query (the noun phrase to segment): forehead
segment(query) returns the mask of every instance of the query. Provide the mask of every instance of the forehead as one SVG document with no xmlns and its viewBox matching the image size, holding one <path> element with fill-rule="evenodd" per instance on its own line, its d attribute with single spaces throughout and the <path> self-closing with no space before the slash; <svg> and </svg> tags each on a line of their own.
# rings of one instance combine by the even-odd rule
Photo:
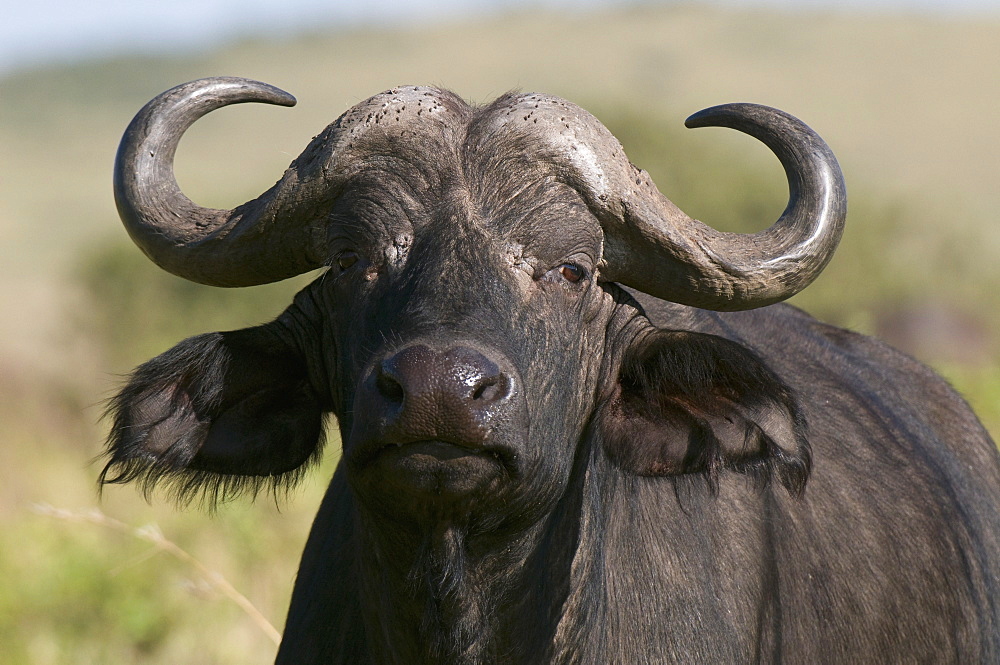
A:
<svg viewBox="0 0 1000 665">
<path fill-rule="evenodd" d="M 424 227 L 441 223 L 473 224 L 492 235 L 524 244 L 558 243 L 564 238 L 574 243 L 600 244 L 604 237 L 599 224 L 576 189 L 561 176 L 562 165 L 549 146 L 540 139 L 530 111 L 520 107 L 536 105 L 533 96 L 506 95 L 487 107 L 473 108 L 448 93 L 429 89 L 413 88 L 405 95 L 385 93 L 359 106 L 369 109 L 362 115 L 357 108 L 348 113 L 363 124 L 363 131 L 351 130 L 350 162 L 342 167 L 349 177 L 337 206 L 378 225 L 405 221 L 416 234 Z"/>
</svg>

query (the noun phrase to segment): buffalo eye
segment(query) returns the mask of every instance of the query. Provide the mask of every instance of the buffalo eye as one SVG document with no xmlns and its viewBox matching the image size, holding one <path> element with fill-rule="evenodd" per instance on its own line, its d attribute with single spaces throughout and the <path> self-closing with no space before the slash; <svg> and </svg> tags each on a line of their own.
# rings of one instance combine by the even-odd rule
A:
<svg viewBox="0 0 1000 665">
<path fill-rule="evenodd" d="M 565 280 L 571 283 L 576 283 L 585 275 L 584 270 L 579 266 L 570 263 L 566 263 L 559 266 L 558 271 Z"/>
<path fill-rule="evenodd" d="M 340 253 L 337 257 L 337 263 L 342 272 L 352 267 L 357 262 L 359 258 L 357 253 L 352 251 L 346 251 Z"/>
</svg>

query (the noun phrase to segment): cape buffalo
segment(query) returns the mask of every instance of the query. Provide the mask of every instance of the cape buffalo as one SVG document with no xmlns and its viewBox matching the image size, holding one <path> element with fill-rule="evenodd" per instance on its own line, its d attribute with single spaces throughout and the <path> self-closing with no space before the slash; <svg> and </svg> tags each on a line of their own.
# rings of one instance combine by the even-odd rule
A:
<svg viewBox="0 0 1000 665">
<path fill-rule="evenodd" d="M 779 110 L 748 104 L 724 105 L 693 115 L 688 126 L 729 126 L 762 140 L 779 157 L 789 178 L 790 204 L 772 228 L 750 235 L 718 232 L 688 217 L 663 196 L 597 119 L 565 100 L 541 94 L 508 94 L 485 106 L 471 106 L 450 92 L 421 86 L 392 89 L 356 105 L 318 135 L 270 190 L 233 210 L 202 209 L 179 192 L 171 165 L 183 131 L 207 112 L 238 101 L 293 105 L 293 97 L 266 84 L 219 77 L 180 85 L 149 102 L 125 132 L 114 171 L 119 214 L 134 241 L 162 268 L 200 283 L 234 287 L 274 281 L 326 266 L 275 321 L 259 327 L 194 336 L 139 367 L 110 405 L 113 420 L 102 481 L 165 484 L 183 498 L 221 499 L 291 482 L 320 454 L 326 413 L 336 416 L 344 451 L 304 549 L 278 663 L 1000 663 L 1000 466 L 995 446 L 965 403 L 932 371 L 873 339 L 825 325 L 781 301 L 803 288 L 823 269 L 837 244 L 847 209 L 842 175 L 829 147 L 804 124 Z"/>
</svg>

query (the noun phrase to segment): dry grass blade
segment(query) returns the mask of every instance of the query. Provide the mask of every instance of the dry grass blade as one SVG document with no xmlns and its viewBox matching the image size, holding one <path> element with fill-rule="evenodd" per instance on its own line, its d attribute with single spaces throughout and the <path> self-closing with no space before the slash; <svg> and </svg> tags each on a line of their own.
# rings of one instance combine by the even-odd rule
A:
<svg viewBox="0 0 1000 665">
<path fill-rule="evenodd" d="M 212 588 L 223 594 L 243 610 L 260 629 L 278 646 L 282 637 L 277 630 L 257 608 L 219 573 L 210 569 L 195 557 L 175 543 L 166 538 L 157 525 L 151 524 L 140 527 L 135 527 L 110 517 L 99 510 L 75 511 L 57 508 L 46 504 L 36 504 L 33 508 L 36 513 L 44 515 L 68 522 L 94 524 L 126 534 L 153 544 L 157 551 L 165 551 L 196 570 L 200 577 Z"/>
</svg>

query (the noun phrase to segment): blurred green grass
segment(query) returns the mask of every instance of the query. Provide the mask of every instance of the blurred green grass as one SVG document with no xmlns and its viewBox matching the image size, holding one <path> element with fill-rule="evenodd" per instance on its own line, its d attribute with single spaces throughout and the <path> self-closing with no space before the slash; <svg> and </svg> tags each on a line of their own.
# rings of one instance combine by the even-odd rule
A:
<svg viewBox="0 0 1000 665">
<path fill-rule="evenodd" d="M 246 75 L 283 86 L 301 98 L 296 110 L 243 106 L 210 115 L 191 129 L 178 154 L 178 179 L 188 195 L 203 205 L 231 207 L 267 188 L 313 136 L 351 104 L 401 82 L 439 84 L 482 102 L 515 87 L 563 95 L 595 113 L 622 141 L 632 161 L 649 171 L 662 191 L 689 213 L 721 229 L 746 231 L 764 228 L 782 211 L 787 193 L 780 167 L 762 146 L 729 130 L 684 131 L 682 117 L 712 103 L 747 100 L 783 107 L 811 123 L 833 146 L 847 174 L 851 203 L 843 246 L 825 273 L 793 302 L 826 320 L 890 338 L 942 371 L 966 395 L 993 433 L 1000 432 L 1000 373 L 997 335 L 1000 238 L 993 211 L 1000 205 L 1000 123 L 952 123 L 969 109 L 999 108 L 992 46 L 1000 42 L 1000 22 L 903 16 L 727 11 L 689 6 L 638 6 L 605 13 L 516 12 L 484 21 L 345 33 L 325 30 L 290 40 L 250 40 L 215 52 L 171 59 L 122 58 L 25 72 L 0 81 L 0 312 L 0 420 L 3 424 L 0 470 L 0 618 L 4 663 L 267 663 L 275 647 L 232 603 L 200 585 L 194 571 L 136 539 L 97 526 L 64 522 L 31 511 L 38 502 L 78 511 L 96 505 L 101 403 L 130 369 L 191 334 L 257 324 L 278 314 L 308 277 L 255 289 L 223 290 L 194 285 L 157 270 L 124 238 L 110 196 L 110 168 L 118 138 L 131 117 L 151 96 L 179 82 L 207 75 Z M 137 527 L 154 521 L 175 542 L 231 581 L 280 629 L 307 529 L 336 460 L 337 440 L 331 440 L 323 463 L 280 506 L 267 499 L 224 506 L 217 514 L 177 510 L 156 497 L 150 506 L 130 487 L 108 487 L 100 505 L 106 513 Z M 928 312 L 946 324 L 930 339 L 906 322 Z"/>
</svg>

